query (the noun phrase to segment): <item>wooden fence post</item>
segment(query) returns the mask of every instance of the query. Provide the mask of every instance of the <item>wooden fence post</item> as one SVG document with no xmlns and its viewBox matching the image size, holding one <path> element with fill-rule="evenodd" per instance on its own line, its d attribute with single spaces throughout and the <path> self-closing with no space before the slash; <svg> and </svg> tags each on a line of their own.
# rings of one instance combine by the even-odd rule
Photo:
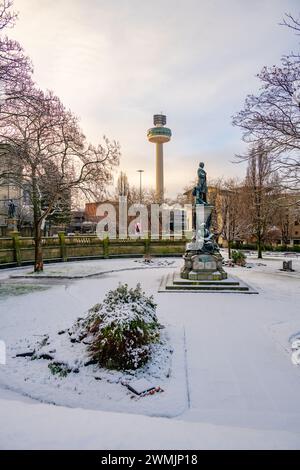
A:
<svg viewBox="0 0 300 470">
<path fill-rule="evenodd" d="M 64 262 L 67 261 L 67 250 L 65 242 L 65 233 L 63 232 L 58 232 L 59 239 L 60 245 L 60 255 L 62 259 Z"/>
<path fill-rule="evenodd" d="M 18 266 L 21 266 L 21 255 L 20 242 L 19 233 L 18 231 L 14 231 L 10 233 L 13 241 L 14 260 L 16 262 Z"/>
<path fill-rule="evenodd" d="M 147 258 L 150 254 L 150 238 L 145 238 L 144 241 L 144 253 Z"/>
<path fill-rule="evenodd" d="M 103 252 L 104 258 L 109 258 L 109 237 L 105 237 L 103 240 Z"/>
</svg>

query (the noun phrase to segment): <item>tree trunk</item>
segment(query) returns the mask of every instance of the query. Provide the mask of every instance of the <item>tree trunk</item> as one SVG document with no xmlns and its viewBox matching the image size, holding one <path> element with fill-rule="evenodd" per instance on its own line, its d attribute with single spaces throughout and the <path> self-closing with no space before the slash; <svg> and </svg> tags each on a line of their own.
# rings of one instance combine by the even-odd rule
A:
<svg viewBox="0 0 300 470">
<path fill-rule="evenodd" d="M 288 239 L 288 234 L 284 233 L 283 232 L 282 241 L 282 247 L 286 250 L 288 246 L 289 238 Z"/>
<path fill-rule="evenodd" d="M 257 244 L 258 255 L 258 259 L 262 259 L 262 242 L 260 237 L 258 237 Z"/>
<path fill-rule="evenodd" d="M 35 251 L 35 255 L 34 272 L 43 272 L 43 263 L 42 240 L 42 234 L 40 217 L 41 213 L 40 208 L 40 202 L 38 194 L 37 184 L 35 174 L 34 168 L 32 172 L 33 174 L 32 182 L 33 190 L 32 194 L 33 212 L 34 231 Z"/>
<path fill-rule="evenodd" d="M 34 239 L 35 243 L 35 263 L 34 270 L 35 272 L 39 272 L 43 271 L 43 261 L 42 240 L 42 235 L 41 231 L 40 224 L 37 224 L 35 228 L 35 235 Z"/>
<path fill-rule="evenodd" d="M 231 259 L 231 242 L 232 241 L 228 240 L 228 258 Z"/>
</svg>

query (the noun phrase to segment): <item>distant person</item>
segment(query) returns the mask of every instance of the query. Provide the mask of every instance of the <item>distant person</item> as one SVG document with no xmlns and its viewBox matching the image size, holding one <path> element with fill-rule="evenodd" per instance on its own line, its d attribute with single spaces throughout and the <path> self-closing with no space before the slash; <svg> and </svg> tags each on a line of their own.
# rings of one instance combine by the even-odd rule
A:
<svg viewBox="0 0 300 470">
<path fill-rule="evenodd" d="M 138 235 L 139 236 L 141 232 L 140 225 L 141 224 L 137 223 L 135 225 L 135 235 Z"/>
</svg>

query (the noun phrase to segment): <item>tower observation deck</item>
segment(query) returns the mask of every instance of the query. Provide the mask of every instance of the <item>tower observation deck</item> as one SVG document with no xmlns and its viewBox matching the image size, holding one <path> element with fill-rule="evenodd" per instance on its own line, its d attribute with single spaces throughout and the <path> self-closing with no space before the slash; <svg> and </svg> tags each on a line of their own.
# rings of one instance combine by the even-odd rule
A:
<svg viewBox="0 0 300 470">
<path fill-rule="evenodd" d="M 147 133 L 147 137 L 149 141 L 156 144 L 156 195 L 159 202 L 163 202 L 164 196 L 164 179 L 163 156 L 163 144 L 170 141 L 172 134 L 170 128 L 164 127 L 166 124 L 166 116 L 162 114 L 157 114 L 153 116 L 153 122 L 155 127 L 149 129 Z"/>
</svg>

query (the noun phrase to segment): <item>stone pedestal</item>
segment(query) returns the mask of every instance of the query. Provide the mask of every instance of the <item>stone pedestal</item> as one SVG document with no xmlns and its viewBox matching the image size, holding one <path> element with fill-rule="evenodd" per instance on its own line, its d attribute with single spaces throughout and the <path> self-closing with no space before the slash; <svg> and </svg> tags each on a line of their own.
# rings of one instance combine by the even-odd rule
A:
<svg viewBox="0 0 300 470">
<path fill-rule="evenodd" d="M 17 219 L 15 218 L 7 218 L 6 220 L 7 230 L 7 234 L 9 235 L 14 232 L 17 231 Z"/>
<path fill-rule="evenodd" d="M 159 292 L 173 292 L 180 293 L 178 292 L 187 293 L 215 293 L 248 294 L 259 294 L 252 287 L 235 277 L 230 277 L 220 280 L 201 280 L 183 279 L 179 273 L 175 272 L 163 276 L 161 283 L 159 287 Z M 201 309 L 196 309 L 195 313 L 201 314 Z"/>
<path fill-rule="evenodd" d="M 294 269 L 292 267 L 292 260 L 287 260 L 289 261 L 283 261 L 283 266 L 281 270 L 282 271 L 290 272 L 294 272 Z"/>
<path fill-rule="evenodd" d="M 227 278 L 227 274 L 224 270 L 222 264 L 222 257 L 219 251 L 219 248 L 210 229 L 211 225 L 211 217 L 213 206 L 208 204 L 199 206 L 195 209 L 199 216 L 199 220 L 194 225 L 194 235 L 191 241 L 186 244 L 186 251 L 183 257 L 184 261 L 184 265 L 180 273 L 181 278 L 184 279 L 194 281 L 219 281 Z"/>
<path fill-rule="evenodd" d="M 221 280 L 227 278 L 227 274 L 224 270 L 222 266 L 222 256 L 218 253 L 209 254 L 205 253 L 200 253 L 196 251 L 187 251 L 184 256 L 184 265 L 181 270 L 180 275 L 182 279 L 195 280 Z"/>
</svg>

